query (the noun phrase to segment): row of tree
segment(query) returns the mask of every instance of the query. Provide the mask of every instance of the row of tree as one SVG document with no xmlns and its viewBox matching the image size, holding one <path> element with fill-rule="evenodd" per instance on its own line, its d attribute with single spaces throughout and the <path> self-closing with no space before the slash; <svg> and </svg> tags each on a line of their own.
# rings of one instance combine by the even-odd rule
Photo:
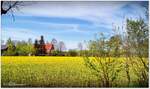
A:
<svg viewBox="0 0 150 89">
<path fill-rule="evenodd" d="M 44 38 L 42 35 L 40 41 L 36 40 L 35 41 L 33 44 L 31 39 L 28 39 L 28 41 L 12 41 L 11 38 L 8 39 L 6 43 L 7 49 L 8 50 L 2 51 L 2 55 L 5 56 L 29 56 L 33 55 L 38 56 L 43 55 L 58 56 L 82 56 L 83 54 L 83 47 L 81 43 L 78 44 L 78 48 L 79 46 L 78 50 L 70 50 L 66 51 L 65 49 L 66 49 L 65 43 L 62 41 L 58 42 L 57 40 L 53 38 L 51 42 L 51 44 L 55 45 L 54 46 L 54 50 L 53 50 L 47 54 L 46 55 L 46 51 L 45 47 L 43 50 L 42 47 L 42 46 L 46 44 L 44 40 Z"/>
<path fill-rule="evenodd" d="M 34 53 L 35 53 L 35 51 L 33 47 L 33 45 L 31 40 L 30 38 L 27 42 L 23 41 L 19 41 L 15 42 L 17 41 L 12 41 L 11 38 L 9 38 L 6 43 L 7 49 L 7 50 L 2 52 L 2 55 L 7 56 L 15 56 L 22 55 L 20 56 L 31 55 Z"/>
</svg>

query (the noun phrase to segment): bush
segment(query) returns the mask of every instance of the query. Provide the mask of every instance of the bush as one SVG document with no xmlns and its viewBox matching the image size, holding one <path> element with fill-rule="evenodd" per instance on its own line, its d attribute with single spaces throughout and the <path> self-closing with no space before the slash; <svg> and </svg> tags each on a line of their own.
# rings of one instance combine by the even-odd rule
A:
<svg viewBox="0 0 150 89">
<path fill-rule="evenodd" d="M 75 50 L 69 50 L 68 52 L 68 56 L 78 56 L 78 52 Z"/>
</svg>

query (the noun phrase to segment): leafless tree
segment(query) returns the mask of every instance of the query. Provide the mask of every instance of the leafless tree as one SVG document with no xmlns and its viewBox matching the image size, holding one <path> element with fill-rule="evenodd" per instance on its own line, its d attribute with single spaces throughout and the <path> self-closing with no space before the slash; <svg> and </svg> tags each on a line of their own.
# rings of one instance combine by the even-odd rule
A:
<svg viewBox="0 0 150 89">
<path fill-rule="evenodd" d="M 81 49 L 82 51 L 83 47 L 82 43 L 78 43 L 78 47 L 80 51 Z"/>
<path fill-rule="evenodd" d="M 18 10 L 19 10 L 20 5 L 21 6 L 25 6 L 22 4 L 24 2 L 20 1 L 1 1 L 1 15 L 7 14 L 9 12 L 13 13 L 15 9 Z"/>
<path fill-rule="evenodd" d="M 62 51 L 66 49 L 65 45 L 63 41 L 60 41 L 58 45 L 59 51 Z"/>
<path fill-rule="evenodd" d="M 1 15 L 5 15 L 9 13 L 10 13 L 13 19 L 14 20 L 15 20 L 14 13 L 15 10 L 19 11 L 20 7 L 23 6 L 24 6 L 23 1 L 1 1 Z"/>
<path fill-rule="evenodd" d="M 78 43 L 79 52 L 79 56 L 83 55 L 82 54 L 83 47 L 82 43 Z"/>
<path fill-rule="evenodd" d="M 32 5 L 34 3 L 35 5 L 35 2 L 31 2 L 30 0 L 30 2 L 26 1 L 3 1 L 5 0 L 1 1 L 1 15 L 3 15 L 10 14 L 12 17 L 14 21 L 15 19 L 14 12 L 17 11 L 21 12 L 21 10 L 20 9 L 25 6 Z"/>
<path fill-rule="evenodd" d="M 56 39 L 54 37 L 51 42 L 51 44 L 55 45 L 54 46 L 54 49 L 57 50 L 58 48 L 58 44 Z"/>
</svg>

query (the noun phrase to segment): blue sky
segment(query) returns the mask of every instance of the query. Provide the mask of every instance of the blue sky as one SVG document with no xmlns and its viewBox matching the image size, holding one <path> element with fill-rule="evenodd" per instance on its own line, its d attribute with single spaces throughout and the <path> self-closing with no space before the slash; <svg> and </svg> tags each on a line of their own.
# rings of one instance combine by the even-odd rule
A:
<svg viewBox="0 0 150 89">
<path fill-rule="evenodd" d="M 130 1 L 126 2 L 110 2 L 106 1 L 108 2 L 24 2 L 25 6 L 21 7 L 19 11 L 15 10 L 14 14 L 15 16 L 15 21 L 13 21 L 13 20 L 10 13 L 7 14 L 2 16 L 2 40 L 6 41 L 10 36 L 12 40 L 25 40 L 27 41 L 30 37 L 34 43 L 34 39 L 39 39 L 40 36 L 43 35 L 45 39 L 46 42 L 51 42 L 52 38 L 54 38 L 58 40 L 59 41 L 64 41 L 65 44 L 67 49 L 76 49 L 79 42 L 83 43 L 86 39 L 86 41 L 93 39 L 94 39 L 94 34 L 97 33 L 103 32 L 108 39 L 112 34 L 112 30 L 113 26 L 124 26 L 126 18 L 139 19 L 137 18 L 141 17 L 145 18 L 145 9 L 142 5 L 149 3 L 147 2 L 137 2 L 139 1 L 133 2 Z M 83 47 L 86 48 L 86 46 Z"/>
</svg>

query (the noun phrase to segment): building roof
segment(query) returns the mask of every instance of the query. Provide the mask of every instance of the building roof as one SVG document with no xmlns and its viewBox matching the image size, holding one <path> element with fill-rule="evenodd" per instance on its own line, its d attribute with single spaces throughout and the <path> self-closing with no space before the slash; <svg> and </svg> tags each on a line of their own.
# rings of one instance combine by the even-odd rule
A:
<svg viewBox="0 0 150 89">
<path fill-rule="evenodd" d="M 7 45 L 1 45 L 1 50 L 3 50 L 7 49 Z"/>
<path fill-rule="evenodd" d="M 45 49 L 48 50 L 53 50 L 54 48 L 53 44 L 49 43 L 45 44 Z"/>
</svg>

